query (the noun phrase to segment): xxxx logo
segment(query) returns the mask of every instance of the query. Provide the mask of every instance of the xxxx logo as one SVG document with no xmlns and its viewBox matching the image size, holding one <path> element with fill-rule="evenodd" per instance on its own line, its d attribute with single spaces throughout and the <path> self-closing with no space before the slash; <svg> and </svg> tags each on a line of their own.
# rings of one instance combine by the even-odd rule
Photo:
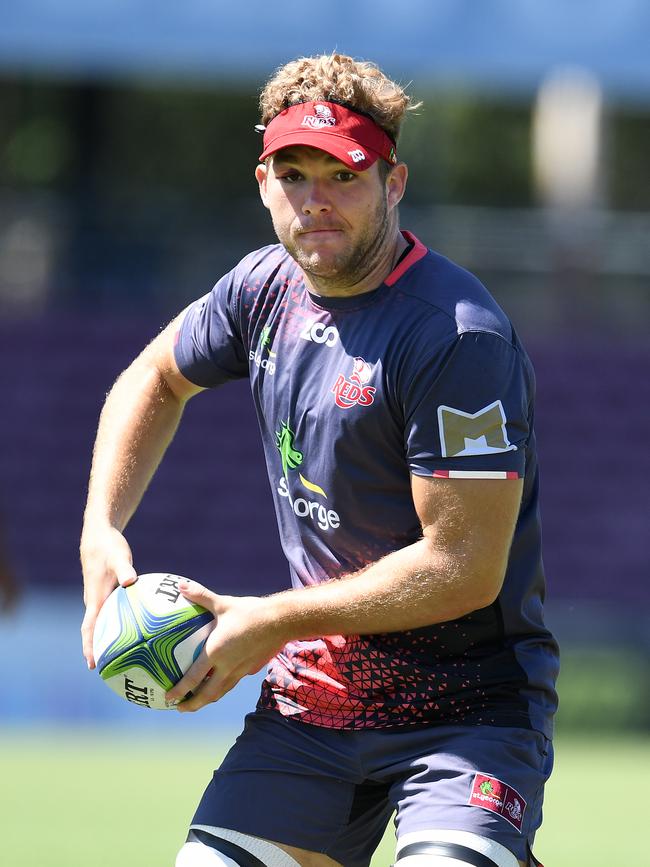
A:
<svg viewBox="0 0 650 867">
<path fill-rule="evenodd" d="M 280 432 L 276 431 L 276 445 L 280 453 L 283 473 L 277 489 L 278 494 L 288 500 L 295 515 L 301 519 L 310 519 L 318 525 L 322 530 L 335 529 L 340 525 L 340 518 L 337 512 L 332 509 L 328 509 L 318 500 L 309 499 L 303 496 L 292 497 L 290 486 L 290 473 L 302 466 L 304 459 L 303 453 L 296 448 L 294 443 L 295 435 L 287 421 L 281 421 Z M 308 480 L 299 470 L 297 475 L 300 482 L 304 488 L 326 500 L 328 495 L 322 487 Z"/>
<path fill-rule="evenodd" d="M 376 392 L 376 387 L 366 385 L 372 374 L 372 368 L 362 357 L 356 357 L 353 362 L 353 369 L 349 379 L 340 373 L 331 391 L 335 394 L 335 402 L 341 409 L 346 409 L 355 405 L 368 406 L 374 402 L 374 396 Z"/>
</svg>

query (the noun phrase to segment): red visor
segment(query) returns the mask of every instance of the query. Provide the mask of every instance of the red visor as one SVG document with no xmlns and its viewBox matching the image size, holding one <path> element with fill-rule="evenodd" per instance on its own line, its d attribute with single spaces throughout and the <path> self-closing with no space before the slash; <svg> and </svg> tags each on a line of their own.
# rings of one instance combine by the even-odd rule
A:
<svg viewBox="0 0 650 867">
<path fill-rule="evenodd" d="M 313 147 L 325 151 L 351 169 L 359 171 L 369 168 L 380 157 L 393 166 L 397 161 L 395 145 L 388 135 L 369 117 L 336 103 L 321 101 L 315 101 L 292 105 L 273 118 L 266 128 L 264 136 L 264 149 L 259 158 L 261 162 L 279 150 L 290 146 L 301 145 Z"/>
</svg>

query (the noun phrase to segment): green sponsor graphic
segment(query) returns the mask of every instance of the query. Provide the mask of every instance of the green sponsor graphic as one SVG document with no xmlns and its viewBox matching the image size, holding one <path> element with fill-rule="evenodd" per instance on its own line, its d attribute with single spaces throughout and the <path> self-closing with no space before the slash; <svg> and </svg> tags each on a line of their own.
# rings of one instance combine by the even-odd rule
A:
<svg viewBox="0 0 650 867">
<path fill-rule="evenodd" d="M 276 353 L 271 350 L 270 347 L 271 338 L 270 335 L 270 326 L 265 326 L 262 330 L 259 343 L 260 350 L 265 348 L 268 353 L 270 357 L 275 357 Z"/>
<path fill-rule="evenodd" d="M 485 781 L 480 784 L 480 789 L 483 795 L 491 795 L 493 792 L 493 787 L 490 781 Z"/>
<path fill-rule="evenodd" d="M 291 429 L 288 421 L 281 421 L 281 427 L 280 432 L 276 432 L 276 445 L 280 453 L 284 477 L 288 483 L 288 469 L 294 470 L 303 464 L 303 453 L 298 450 L 294 447 L 294 440 L 295 434 Z M 307 489 L 324 497 L 327 499 L 327 495 L 322 487 L 308 480 L 300 473 L 298 473 L 301 482 Z"/>
<path fill-rule="evenodd" d="M 288 479 L 288 469 L 295 469 L 303 463 L 303 454 L 294 447 L 294 440 L 295 434 L 291 429 L 288 422 L 281 421 L 281 431 L 276 433 L 276 445 L 280 453 L 284 477 Z"/>
</svg>

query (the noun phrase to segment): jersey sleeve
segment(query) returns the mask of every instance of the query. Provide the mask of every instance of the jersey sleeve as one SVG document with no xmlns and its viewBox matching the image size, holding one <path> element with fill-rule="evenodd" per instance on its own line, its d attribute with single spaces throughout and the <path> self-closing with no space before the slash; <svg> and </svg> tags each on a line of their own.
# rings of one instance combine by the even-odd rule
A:
<svg viewBox="0 0 650 867">
<path fill-rule="evenodd" d="M 405 444 L 410 471 L 417 475 L 456 478 L 518 478 L 524 475 L 526 445 L 530 434 L 530 408 L 532 404 L 532 370 L 519 350 L 500 336 L 484 332 L 467 332 L 462 334 L 439 356 L 420 363 L 418 369 L 411 371 L 410 385 L 405 408 L 406 419 Z"/>
<path fill-rule="evenodd" d="M 182 374 L 193 383 L 206 388 L 215 387 L 233 379 L 243 378 L 249 375 L 248 361 L 237 313 L 238 291 L 235 269 L 219 281 L 210 292 L 192 303 L 187 309 L 176 337 L 174 352 L 176 362 Z"/>
</svg>

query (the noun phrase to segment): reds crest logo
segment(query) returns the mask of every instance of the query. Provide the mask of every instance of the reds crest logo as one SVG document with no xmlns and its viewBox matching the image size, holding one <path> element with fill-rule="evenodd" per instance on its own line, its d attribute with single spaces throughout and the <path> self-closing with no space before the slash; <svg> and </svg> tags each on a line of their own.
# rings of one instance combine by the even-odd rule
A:
<svg viewBox="0 0 650 867">
<path fill-rule="evenodd" d="M 314 105 L 315 115 L 304 115 L 301 125 L 315 129 L 319 129 L 336 125 L 336 119 L 328 106 L 322 105 Z"/>
<path fill-rule="evenodd" d="M 362 357 L 356 357 L 353 362 L 353 370 L 349 379 L 340 373 L 331 391 L 335 394 L 335 403 L 344 410 L 354 405 L 367 406 L 373 404 L 376 388 L 366 385 L 373 372 L 371 366 Z"/>
</svg>

